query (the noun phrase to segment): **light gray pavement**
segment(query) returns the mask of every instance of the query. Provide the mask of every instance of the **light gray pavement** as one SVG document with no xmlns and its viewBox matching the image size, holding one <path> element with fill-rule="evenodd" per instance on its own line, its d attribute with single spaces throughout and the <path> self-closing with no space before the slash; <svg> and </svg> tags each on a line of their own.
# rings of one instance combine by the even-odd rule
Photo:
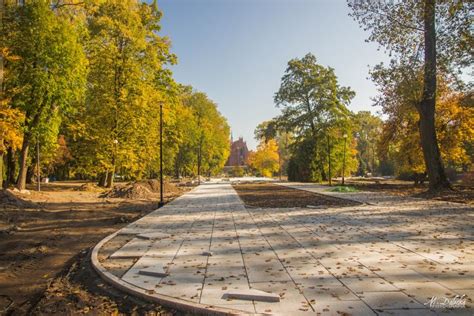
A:
<svg viewBox="0 0 474 316">
<path fill-rule="evenodd" d="M 471 307 L 474 294 L 474 213 L 472 208 L 461 204 L 413 199 L 401 199 L 373 193 L 344 194 L 344 196 L 365 203 L 359 206 L 320 209 L 306 208 L 276 208 L 268 209 L 246 208 L 231 185 L 227 183 L 213 183 L 200 186 L 164 207 L 151 213 L 126 227 L 98 245 L 93 254 L 93 262 L 104 277 L 121 287 L 143 294 L 161 303 L 172 302 L 193 306 L 195 313 L 201 308 L 222 313 L 261 313 L 291 315 L 304 314 L 340 315 L 345 313 L 356 315 L 384 314 L 395 315 L 474 314 L 471 308 L 454 309 L 430 308 L 426 304 L 433 296 L 443 303 L 445 298 L 466 295 L 466 305 Z M 280 302 L 269 302 L 226 299 L 224 294 L 237 290 L 256 289 L 280 295 Z M 127 244 L 100 259 L 101 247 L 127 236 Z M 292 187 L 320 193 L 339 196 L 324 187 L 312 184 L 284 184 Z M 168 276 L 160 277 L 140 274 L 140 270 L 151 267 L 166 272 Z M 156 239 L 145 239 L 136 235 L 151 232 L 163 233 Z"/>
</svg>

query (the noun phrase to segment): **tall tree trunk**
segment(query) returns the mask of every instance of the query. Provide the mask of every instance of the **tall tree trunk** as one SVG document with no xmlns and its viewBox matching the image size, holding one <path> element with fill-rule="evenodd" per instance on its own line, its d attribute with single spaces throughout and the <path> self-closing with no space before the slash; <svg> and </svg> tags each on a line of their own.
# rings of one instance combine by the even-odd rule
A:
<svg viewBox="0 0 474 316">
<path fill-rule="evenodd" d="M 36 178 L 35 177 L 35 169 L 36 161 L 27 167 L 26 180 L 26 184 L 37 183 L 38 179 Z"/>
<path fill-rule="evenodd" d="M 200 184 L 201 172 L 201 145 L 199 145 L 198 152 L 197 168 L 198 184 Z"/>
<path fill-rule="evenodd" d="M 99 174 L 98 182 L 98 186 L 103 187 L 105 187 L 107 179 L 107 173 L 104 172 L 104 173 Z"/>
<path fill-rule="evenodd" d="M 4 172 L 4 153 L 2 152 L 0 152 L 0 188 L 4 188 L 4 180 L 3 176 Z"/>
<path fill-rule="evenodd" d="M 29 135 L 25 134 L 24 137 L 22 147 L 20 154 L 19 176 L 18 177 L 17 183 L 17 187 L 19 190 L 23 190 L 26 188 L 27 168 L 28 168 L 27 164 L 28 154 L 30 143 Z"/>
<path fill-rule="evenodd" d="M 114 184 L 115 167 L 114 165 L 111 170 L 108 171 L 108 175 L 106 183 L 106 187 L 108 188 L 112 188 Z"/>
<path fill-rule="evenodd" d="M 15 154 L 14 150 L 10 147 L 9 146 L 7 153 L 7 170 L 6 187 L 7 187 L 11 184 L 15 183 L 16 171 L 16 165 Z"/>
<path fill-rule="evenodd" d="M 436 87 L 437 83 L 436 76 L 437 72 L 436 41 L 435 18 L 435 0 L 425 0 L 424 11 L 424 42 L 425 46 L 424 57 L 424 83 L 422 99 L 417 108 L 420 116 L 419 129 L 422 148 L 426 167 L 429 179 L 429 184 L 430 190 L 437 190 L 443 188 L 452 188 L 446 176 L 438 144 L 435 125 Z"/>
</svg>

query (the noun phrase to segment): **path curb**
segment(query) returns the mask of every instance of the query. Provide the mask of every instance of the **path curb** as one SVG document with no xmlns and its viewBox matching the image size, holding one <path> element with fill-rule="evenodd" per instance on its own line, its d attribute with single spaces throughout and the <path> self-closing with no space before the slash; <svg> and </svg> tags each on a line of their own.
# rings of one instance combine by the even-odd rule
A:
<svg viewBox="0 0 474 316">
<path fill-rule="evenodd" d="M 244 311 L 201 304 L 173 297 L 155 293 L 152 294 L 143 289 L 124 281 L 111 273 L 99 263 L 98 255 L 101 247 L 116 236 L 120 230 L 118 231 L 106 237 L 96 244 L 91 253 L 91 260 L 92 266 L 102 279 L 108 283 L 122 291 L 137 297 L 159 304 L 163 306 L 181 311 L 187 313 L 203 315 L 252 315 L 252 314 Z M 183 195 L 172 201 L 172 203 L 183 196 Z M 188 191 L 187 193 L 191 192 L 195 189 Z"/>
</svg>

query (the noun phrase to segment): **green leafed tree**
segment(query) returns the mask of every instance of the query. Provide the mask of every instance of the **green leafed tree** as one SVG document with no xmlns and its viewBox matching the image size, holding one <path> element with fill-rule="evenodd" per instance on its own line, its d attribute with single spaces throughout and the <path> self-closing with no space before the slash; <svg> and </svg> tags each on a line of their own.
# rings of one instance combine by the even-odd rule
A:
<svg viewBox="0 0 474 316">
<path fill-rule="evenodd" d="M 188 91 L 183 97 L 183 104 L 191 111 L 193 120 L 187 123 L 189 129 L 191 126 L 193 138 L 183 144 L 186 149 L 195 147 L 196 159 L 196 169 L 197 175 L 212 175 L 221 171 L 229 155 L 230 147 L 229 149 L 230 128 L 226 120 L 219 112 L 215 103 L 207 97 L 207 95 L 201 92 Z"/>
<path fill-rule="evenodd" d="M 333 176 L 342 172 L 342 161 L 343 149 L 340 145 L 343 141 L 342 135 L 349 135 L 348 146 L 352 146 L 351 118 L 353 114 L 346 108 L 355 94 L 349 87 L 340 86 L 333 69 L 318 64 L 315 56 L 310 53 L 300 59 L 293 59 L 288 62 L 288 66 L 282 79 L 280 88 L 274 98 L 276 105 L 282 109 L 282 114 L 276 119 L 281 129 L 293 133 L 295 140 L 293 147 L 293 154 L 288 167 L 288 174 L 290 180 L 317 181 L 326 180 Z M 353 155 L 348 150 L 347 163 L 345 171 L 350 172 L 354 169 Z"/>
<path fill-rule="evenodd" d="M 20 151 L 19 175 L 17 183 L 18 189 L 25 189 L 28 168 L 30 164 L 29 154 L 31 146 L 41 131 L 41 126 L 48 126 L 52 117 L 62 118 L 65 113 L 82 98 L 85 90 L 85 82 L 87 62 L 80 39 L 81 31 L 67 16 L 53 10 L 49 1 L 39 0 L 33 0 L 19 6 L 12 3 L 6 3 L 2 31 L 3 42 L 19 60 L 11 63 L 5 63 L 9 75 L 5 82 L 7 90 L 18 90 L 11 99 L 12 107 L 21 111 L 24 115 L 24 120 L 22 124 L 23 134 L 23 139 Z"/>
<path fill-rule="evenodd" d="M 167 94 L 159 90 L 157 84 L 163 75 L 163 65 L 175 63 L 175 56 L 169 52 L 169 40 L 158 35 L 161 13 L 158 9 L 155 2 L 150 5 L 131 0 L 123 1 L 110 0 L 96 3 L 88 17 L 89 40 L 87 44 L 87 54 L 90 61 L 87 98 L 84 106 L 77 114 L 79 125 L 70 127 L 76 130 L 78 141 L 79 170 L 101 178 L 101 184 L 109 187 L 113 186 L 114 176 L 118 171 L 132 178 L 140 178 L 158 156 L 158 140 L 159 102 L 167 103 Z M 169 123 L 169 108 L 165 107 L 164 120 Z"/>
<path fill-rule="evenodd" d="M 357 175 L 363 176 L 370 172 L 374 176 L 377 172 L 379 164 L 378 146 L 382 132 L 383 124 L 382 120 L 377 116 L 373 115 L 368 111 L 361 111 L 355 114 L 356 129 L 355 134 L 357 143 L 356 147 L 357 151 L 358 168 Z"/>
</svg>

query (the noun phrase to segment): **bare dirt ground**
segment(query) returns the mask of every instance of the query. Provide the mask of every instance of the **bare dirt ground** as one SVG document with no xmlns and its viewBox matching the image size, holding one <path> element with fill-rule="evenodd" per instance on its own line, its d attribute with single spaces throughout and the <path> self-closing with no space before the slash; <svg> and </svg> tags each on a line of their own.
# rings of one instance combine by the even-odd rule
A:
<svg viewBox="0 0 474 316">
<path fill-rule="evenodd" d="M 138 314 L 142 315 L 173 314 L 174 312 L 127 296 L 114 290 L 102 282 L 91 268 L 87 254 L 93 246 L 104 237 L 149 212 L 157 208 L 158 194 L 148 195 L 148 199 L 104 198 L 104 191 L 92 185 L 78 182 L 58 182 L 44 185 L 41 192 L 30 191 L 28 195 L 16 195 L 20 200 L 2 199 L 0 209 L 0 315 L 85 314 Z M 174 191 L 165 194 L 165 202 L 180 195 L 190 188 L 174 187 Z"/>
<path fill-rule="evenodd" d="M 318 206 L 349 206 L 358 205 L 359 203 L 323 195 L 306 191 L 285 187 L 269 183 L 244 183 L 232 185 L 247 207 L 274 208 Z"/>
<path fill-rule="evenodd" d="M 389 180 L 378 180 L 366 179 L 360 178 L 362 179 L 347 179 L 345 183 L 360 190 L 378 192 L 382 192 L 402 196 L 406 196 L 455 202 L 469 204 L 474 204 L 474 185 L 462 184 L 464 185 L 454 184 L 454 190 L 445 190 L 440 192 L 432 193 L 427 192 L 429 187 L 426 183 L 422 185 L 414 185 L 413 181 Z"/>
</svg>

